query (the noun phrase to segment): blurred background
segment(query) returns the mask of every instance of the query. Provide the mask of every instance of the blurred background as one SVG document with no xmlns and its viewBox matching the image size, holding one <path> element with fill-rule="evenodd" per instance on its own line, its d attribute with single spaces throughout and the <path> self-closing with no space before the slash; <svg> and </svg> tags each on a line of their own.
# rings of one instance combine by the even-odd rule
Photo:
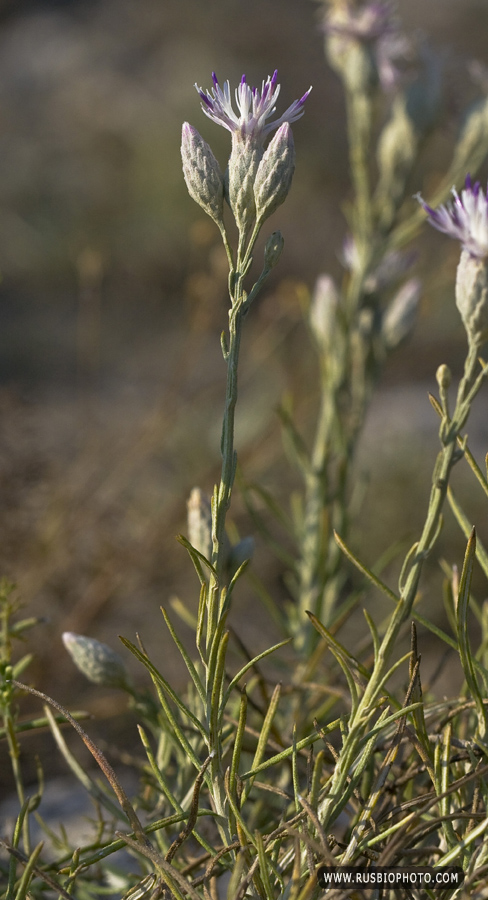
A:
<svg viewBox="0 0 488 900">
<path fill-rule="evenodd" d="M 277 407 L 285 392 L 293 394 L 297 419 L 305 435 L 312 432 L 315 409 L 316 364 L 303 321 L 302 298 L 321 272 L 341 273 L 339 258 L 346 229 L 341 207 L 349 192 L 344 107 L 340 83 L 325 63 L 318 3 L 306 0 L 51 0 L 2 0 L 0 7 L 0 565 L 0 573 L 14 582 L 28 613 L 46 618 L 33 634 L 38 656 L 27 677 L 59 700 L 113 719 L 112 735 L 127 728 L 124 697 L 88 686 L 66 655 L 59 636 L 65 629 L 88 634 L 118 647 L 117 635 L 139 632 L 154 660 L 176 684 L 181 675 L 158 609 L 176 596 L 194 609 L 199 586 L 175 535 L 186 530 L 186 499 L 195 484 L 210 492 L 219 472 L 219 443 L 225 372 L 218 340 L 227 318 L 226 263 L 215 226 L 187 195 L 181 171 L 180 134 L 185 119 L 199 129 L 225 167 L 230 136 L 203 116 L 194 86 L 210 87 L 212 70 L 235 86 L 244 71 L 256 86 L 278 67 L 282 88 L 279 113 L 314 84 L 303 119 L 294 127 L 297 167 L 291 194 L 269 223 L 264 236 L 278 227 L 285 236 L 285 253 L 245 326 L 237 434 L 239 460 L 247 480 L 260 482 L 287 506 L 297 480 L 283 457 Z M 360 447 L 357 471 L 367 490 L 353 543 L 370 564 L 395 540 L 412 542 L 423 518 L 439 428 L 426 391 L 436 391 L 435 370 L 444 361 L 459 375 L 466 344 L 452 297 L 459 247 L 424 227 L 417 270 L 425 285 L 414 337 L 388 360 Z M 443 124 L 425 150 L 410 187 L 427 197 L 447 169 L 465 105 L 480 95 L 467 70 L 473 57 L 487 65 L 488 4 L 483 0 L 400 0 L 398 7 L 407 34 L 421 34 L 444 59 L 446 85 Z M 234 621 L 255 653 L 276 637 L 273 624 L 248 585 L 236 595 Z M 258 539 L 254 565 L 274 596 L 288 598 L 282 567 Z M 488 448 L 487 400 L 483 392 L 469 433 L 480 460 Z M 452 524 L 441 550 L 451 562 L 462 562 L 463 541 Z M 242 537 L 252 529 L 237 489 L 231 518 Z M 473 520 L 485 531 L 486 510 L 473 501 Z M 470 473 L 459 472 L 458 481 L 470 483 Z M 136 679 L 145 676 L 128 660 Z"/>
</svg>

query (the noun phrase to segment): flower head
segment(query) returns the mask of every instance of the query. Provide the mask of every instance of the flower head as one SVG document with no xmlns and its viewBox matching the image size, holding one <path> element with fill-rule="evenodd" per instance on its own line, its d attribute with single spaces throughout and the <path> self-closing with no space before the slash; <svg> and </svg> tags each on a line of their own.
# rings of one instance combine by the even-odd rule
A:
<svg viewBox="0 0 488 900">
<path fill-rule="evenodd" d="M 324 28 L 326 32 L 339 34 L 367 42 L 375 41 L 392 30 L 392 13 L 390 3 L 381 1 L 367 3 L 358 9 L 353 7 L 348 3 L 342 4 L 329 11 L 325 19 Z"/>
<path fill-rule="evenodd" d="M 364 3 L 360 8 L 355 6 L 348 0 L 332 6 L 325 16 L 322 28 L 327 36 L 328 56 L 332 65 L 340 71 L 347 65 L 348 50 L 354 45 L 362 45 L 371 50 L 371 58 L 374 62 L 377 77 L 383 89 L 388 91 L 395 87 L 400 75 L 397 63 L 404 61 L 410 54 L 410 45 L 404 34 L 400 31 L 393 7 L 389 0 L 378 0 Z"/>
<path fill-rule="evenodd" d="M 466 177 L 465 186 L 460 197 L 454 186 L 452 190 L 453 200 L 447 205 L 442 205 L 435 210 L 425 203 L 420 194 L 415 195 L 417 199 L 427 213 L 429 223 L 438 230 L 461 242 L 463 249 L 471 256 L 482 261 L 488 257 L 488 188 L 486 193 L 482 191 L 479 181 L 473 184 L 469 173 Z"/>
<path fill-rule="evenodd" d="M 265 122 L 275 111 L 275 105 L 280 92 L 280 86 L 277 82 L 278 73 L 277 70 L 263 82 L 261 92 L 257 88 L 248 86 L 245 74 L 235 92 L 238 114 L 233 110 L 229 81 L 225 82 L 222 89 L 215 73 L 211 74 L 214 86 L 211 91 L 204 91 L 195 84 L 200 97 L 204 113 L 215 122 L 229 130 L 234 137 L 244 140 L 249 137 L 262 145 L 267 135 L 285 122 L 292 123 L 304 114 L 304 105 L 311 91 L 311 87 L 300 99 L 295 101 L 279 118 L 271 122 Z"/>
</svg>

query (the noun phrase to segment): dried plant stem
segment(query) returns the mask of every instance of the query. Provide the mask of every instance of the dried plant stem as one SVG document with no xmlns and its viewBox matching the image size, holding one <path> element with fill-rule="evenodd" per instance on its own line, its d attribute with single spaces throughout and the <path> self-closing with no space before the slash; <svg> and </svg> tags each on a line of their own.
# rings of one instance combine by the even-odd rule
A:
<svg viewBox="0 0 488 900">
<path fill-rule="evenodd" d="M 46 694 L 20 682 L 12 679 L 12 684 L 19 689 L 27 692 L 37 697 L 56 709 L 61 713 L 77 732 L 105 775 L 116 795 L 117 799 L 133 830 L 139 845 L 152 848 L 145 834 L 144 830 L 136 813 L 117 777 L 112 767 L 102 752 L 79 724 L 63 706 Z"/>
</svg>

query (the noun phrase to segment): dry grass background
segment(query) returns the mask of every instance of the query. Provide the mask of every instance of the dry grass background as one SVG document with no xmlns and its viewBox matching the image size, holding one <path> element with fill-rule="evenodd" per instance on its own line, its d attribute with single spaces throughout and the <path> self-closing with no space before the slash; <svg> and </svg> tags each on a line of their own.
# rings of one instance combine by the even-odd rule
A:
<svg viewBox="0 0 488 900">
<path fill-rule="evenodd" d="M 29 677 L 59 700 L 112 718 L 110 735 L 116 742 L 129 725 L 117 693 L 91 690 L 74 670 L 59 641 L 63 630 L 81 631 L 117 646 L 117 634 L 139 631 L 157 663 L 179 680 L 158 609 L 175 594 L 193 607 L 198 587 L 174 534 L 185 530 L 185 500 L 194 484 L 210 490 L 219 469 L 218 450 L 224 375 L 218 339 L 226 319 L 226 266 L 215 231 L 186 194 L 180 171 L 179 146 L 181 121 L 192 121 L 224 162 L 228 136 L 203 118 L 193 84 L 208 86 L 212 70 L 235 83 L 244 70 L 255 84 L 278 67 L 284 107 L 314 84 L 305 116 L 295 129 L 298 163 L 291 196 L 269 225 L 283 231 L 287 245 L 278 271 L 246 324 L 237 443 L 245 478 L 262 482 L 286 504 L 295 480 L 282 456 L 276 405 L 287 390 L 297 396 L 297 416 L 306 434 L 314 413 L 314 362 L 302 322 L 300 296 L 322 271 L 339 272 L 338 256 L 345 227 L 339 207 L 347 190 L 345 127 L 340 87 L 324 62 L 316 4 L 307 0 L 159 0 L 75 0 L 49 3 L 24 1 L 0 6 L 0 435 L 0 571 L 15 582 L 29 612 L 47 617 L 36 633 L 38 657 Z M 464 340 L 450 296 L 458 250 L 431 232 L 423 239 L 419 270 L 427 285 L 415 337 L 386 367 L 361 448 L 358 471 L 369 473 L 369 486 L 354 541 L 370 562 L 395 537 L 406 539 L 422 519 L 437 425 L 426 399 L 438 364 L 447 360 L 459 372 Z M 421 187 L 426 197 L 447 163 L 462 106 L 475 92 L 465 68 L 472 55 L 487 63 L 488 4 L 479 0 L 401 0 L 399 8 L 407 30 L 422 30 L 437 50 L 446 47 L 446 124 L 412 179 L 412 193 Z M 234 622 L 255 651 L 265 648 L 275 628 L 247 585 L 237 596 Z M 258 540 L 255 568 L 278 599 L 288 597 L 282 569 Z M 488 450 L 487 404 L 482 397 L 475 429 L 478 453 Z M 232 516 L 242 536 L 251 528 L 237 491 Z"/>
</svg>

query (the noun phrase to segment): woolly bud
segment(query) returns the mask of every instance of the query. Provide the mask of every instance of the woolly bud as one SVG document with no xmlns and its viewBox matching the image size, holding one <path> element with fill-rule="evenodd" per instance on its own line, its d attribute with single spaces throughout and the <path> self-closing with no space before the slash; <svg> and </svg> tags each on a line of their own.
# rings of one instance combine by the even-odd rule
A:
<svg viewBox="0 0 488 900">
<path fill-rule="evenodd" d="M 384 315 L 381 329 L 384 342 L 387 349 L 391 351 L 410 335 L 415 323 L 421 288 L 421 282 L 415 278 L 411 278 L 400 289 L 391 302 Z"/>
<path fill-rule="evenodd" d="M 216 223 L 221 223 L 223 214 L 223 196 L 224 188 L 223 177 L 218 163 L 210 147 L 200 135 L 196 129 L 187 123 L 184 123 L 182 129 L 182 139 L 181 150 L 184 178 L 190 195 Z"/>
<path fill-rule="evenodd" d="M 328 349 L 335 330 L 337 309 L 339 302 L 338 292 L 333 278 L 324 273 L 317 279 L 311 301 L 309 312 L 309 323 L 314 337 L 321 349 Z"/>
<path fill-rule="evenodd" d="M 263 153 L 262 147 L 251 139 L 243 139 L 237 135 L 233 135 L 231 154 L 226 174 L 226 197 L 235 219 L 237 227 L 244 233 L 248 231 L 256 216 L 256 209 L 253 189 L 256 175 Z"/>
<path fill-rule="evenodd" d="M 188 522 L 188 533 L 190 542 L 194 548 L 200 552 L 205 558 L 210 559 L 212 554 L 212 523 L 211 502 L 209 496 L 198 488 L 194 488 L 191 492 L 190 496 L 187 502 Z"/>
<path fill-rule="evenodd" d="M 120 656 L 107 645 L 95 639 L 69 632 L 65 632 L 62 636 L 63 642 L 74 663 L 86 678 L 93 683 L 110 687 L 116 687 L 126 690 L 130 689 L 130 682 L 123 661 Z"/>
<path fill-rule="evenodd" d="M 284 245 L 284 239 L 280 231 L 277 231 L 272 233 L 266 242 L 264 254 L 264 266 L 266 270 L 270 270 L 276 266 L 281 256 Z"/>
<path fill-rule="evenodd" d="M 295 154 L 293 136 L 289 123 L 285 122 L 280 127 L 267 147 L 257 170 L 254 186 L 254 194 L 256 206 L 256 216 L 259 221 L 265 221 L 284 201 L 289 191 L 295 167 Z"/>
<path fill-rule="evenodd" d="M 389 222 L 393 215 L 397 205 L 403 195 L 406 180 L 416 156 L 419 140 L 419 135 L 408 109 L 406 95 L 399 95 L 393 104 L 391 117 L 383 129 L 378 142 L 377 155 L 378 166 L 380 175 L 376 201 L 379 212 L 383 221 Z"/>
<path fill-rule="evenodd" d="M 479 347 L 488 339 L 488 274 L 486 260 L 476 258 L 467 251 L 463 249 L 457 271 L 456 284 L 456 304 L 460 313 L 470 341 Z"/>
</svg>

